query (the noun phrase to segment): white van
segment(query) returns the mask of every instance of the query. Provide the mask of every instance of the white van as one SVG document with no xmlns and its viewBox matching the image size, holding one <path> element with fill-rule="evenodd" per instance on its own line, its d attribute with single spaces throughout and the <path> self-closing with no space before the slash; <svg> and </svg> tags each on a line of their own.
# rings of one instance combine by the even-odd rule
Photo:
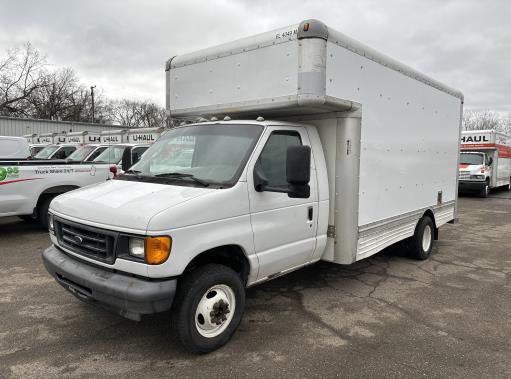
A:
<svg viewBox="0 0 511 379">
<path fill-rule="evenodd" d="M 29 144 L 26 138 L 22 137 L 0 136 L 0 160 L 13 159 L 17 160 L 22 159 L 30 159 L 31 155 Z"/>
</svg>

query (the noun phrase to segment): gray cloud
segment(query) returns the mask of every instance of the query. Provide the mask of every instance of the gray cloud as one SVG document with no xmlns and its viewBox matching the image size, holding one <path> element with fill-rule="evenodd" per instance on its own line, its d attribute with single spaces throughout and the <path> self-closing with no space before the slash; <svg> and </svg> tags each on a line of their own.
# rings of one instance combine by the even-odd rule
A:
<svg viewBox="0 0 511 379">
<path fill-rule="evenodd" d="M 293 1 L 289 0 L 231 1 L 227 0 L 213 1 L 188 0 L 184 1 L 102 0 L 75 1 L 55 0 L 19 0 L 12 2 L 3 0 L 0 4 L 0 52 L 28 40 L 48 55 L 48 60 L 57 66 L 74 67 L 86 85 L 95 84 L 109 97 L 129 97 L 152 100 L 164 105 L 164 61 L 172 55 L 176 55 L 298 22 L 307 18 L 318 18 L 333 27 L 439 80 L 464 92 L 467 108 L 511 111 L 511 71 L 508 67 L 511 60 L 511 27 L 507 19 L 511 13 L 511 3 L 507 1 L 445 0 L 412 1 L 400 0 Z"/>
</svg>

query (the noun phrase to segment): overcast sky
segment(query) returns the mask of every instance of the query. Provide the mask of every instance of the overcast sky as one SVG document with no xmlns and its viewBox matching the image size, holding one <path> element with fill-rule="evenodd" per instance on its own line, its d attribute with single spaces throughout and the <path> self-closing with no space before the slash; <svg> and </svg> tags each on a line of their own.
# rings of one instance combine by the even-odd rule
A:
<svg viewBox="0 0 511 379">
<path fill-rule="evenodd" d="M 48 61 L 58 67 L 73 67 L 85 85 L 95 85 L 108 97 L 126 97 L 152 100 L 164 106 L 164 62 L 169 57 L 299 22 L 307 18 L 317 18 L 334 28 L 443 82 L 464 92 L 467 108 L 511 111 L 511 1 L 503 0 L 350 0 L 346 1 L 248 0 L 85 0 L 81 1 L 61 0 L 0 0 L 0 54 L 4 55 L 5 50 L 28 41 L 47 55 Z"/>
</svg>

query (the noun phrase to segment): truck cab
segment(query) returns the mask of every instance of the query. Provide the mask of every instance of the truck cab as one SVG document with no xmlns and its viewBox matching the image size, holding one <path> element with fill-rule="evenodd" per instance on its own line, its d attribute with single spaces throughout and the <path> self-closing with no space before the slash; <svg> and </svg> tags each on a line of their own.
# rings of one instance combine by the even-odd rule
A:
<svg viewBox="0 0 511 379">
<path fill-rule="evenodd" d="M 62 159 L 66 159 L 70 155 L 76 150 L 78 146 L 74 144 L 52 144 L 45 147 L 32 157 L 35 160 L 41 160 Z"/>
<path fill-rule="evenodd" d="M 484 152 L 478 151 L 472 151 L 468 152 L 460 152 L 459 173 L 459 190 L 463 192 L 474 192 L 479 193 L 482 197 L 487 197 L 490 191 L 490 188 L 492 176 L 493 158 Z"/>
</svg>

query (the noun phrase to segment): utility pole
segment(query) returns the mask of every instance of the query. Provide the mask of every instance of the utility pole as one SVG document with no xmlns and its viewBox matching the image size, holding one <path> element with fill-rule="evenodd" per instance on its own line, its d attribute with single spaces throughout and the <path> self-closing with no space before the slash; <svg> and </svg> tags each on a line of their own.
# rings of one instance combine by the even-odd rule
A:
<svg viewBox="0 0 511 379">
<path fill-rule="evenodd" d="M 96 86 L 92 86 L 90 87 L 91 91 L 91 95 L 92 103 L 91 109 L 92 117 L 91 123 L 94 123 L 95 118 L 94 103 L 94 88 L 96 88 Z"/>
</svg>

